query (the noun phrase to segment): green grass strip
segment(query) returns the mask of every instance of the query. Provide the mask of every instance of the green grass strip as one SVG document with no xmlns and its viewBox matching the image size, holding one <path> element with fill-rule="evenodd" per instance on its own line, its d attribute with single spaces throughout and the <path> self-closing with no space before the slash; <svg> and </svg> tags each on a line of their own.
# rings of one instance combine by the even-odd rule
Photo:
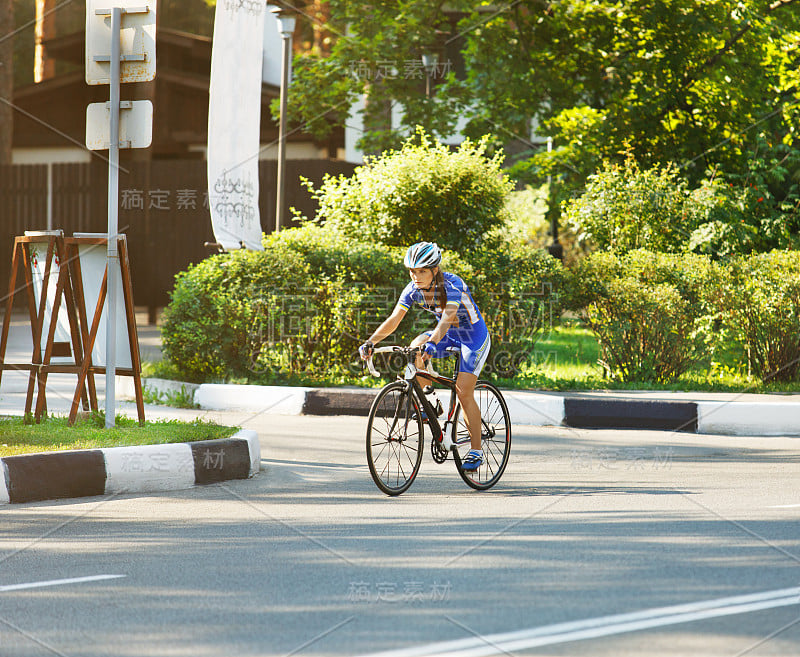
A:
<svg viewBox="0 0 800 657">
<path fill-rule="evenodd" d="M 28 418 L 16 417 L 0 417 L 0 457 L 50 451 L 191 442 L 229 437 L 238 431 L 237 427 L 225 426 L 199 419 L 188 422 L 175 420 L 146 422 L 145 426 L 139 426 L 138 421 L 127 417 L 117 416 L 114 428 L 105 429 L 103 413 L 95 413 L 89 416 L 79 418 L 72 427 L 68 426 L 67 417 L 49 416 L 37 424 Z"/>
</svg>

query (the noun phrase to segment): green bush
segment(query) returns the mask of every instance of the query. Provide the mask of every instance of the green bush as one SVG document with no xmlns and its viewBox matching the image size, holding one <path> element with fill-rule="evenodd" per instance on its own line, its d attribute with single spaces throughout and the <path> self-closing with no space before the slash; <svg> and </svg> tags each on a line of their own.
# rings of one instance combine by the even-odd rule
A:
<svg viewBox="0 0 800 657">
<path fill-rule="evenodd" d="M 359 373 L 362 367 L 355 350 L 391 311 L 409 277 L 402 263 L 403 249 L 350 241 L 334 230 L 311 225 L 281 232 L 264 239 L 264 252 L 238 251 L 211 257 L 179 274 L 162 323 L 163 350 L 179 378 L 188 381 L 247 380 L 251 382 L 291 381 L 303 378 L 330 380 Z M 431 325 L 426 316 L 419 312 L 401 326 L 394 339 L 404 344 Z M 449 269 L 465 274 L 465 266 L 450 252 L 443 263 Z"/>
<path fill-rule="evenodd" d="M 748 357 L 749 369 L 762 380 L 787 382 L 800 380 L 800 254 L 796 251 L 774 251 L 769 253 L 738 257 L 731 260 L 728 272 L 719 289 L 719 302 L 725 325 L 730 329 L 732 337 L 741 345 Z"/>
<path fill-rule="evenodd" d="M 766 130 L 754 136 L 756 146 L 742 171 L 716 172 L 693 194 L 698 197 L 698 225 L 691 237 L 690 248 L 695 251 L 721 256 L 762 252 L 778 249 L 797 249 L 800 244 L 800 186 L 798 176 L 800 153 L 794 144 L 775 140 L 774 135 Z"/>
<path fill-rule="evenodd" d="M 761 250 L 764 244 L 757 217 L 763 209 L 763 197 L 758 196 L 758 191 L 751 187 L 740 188 L 725 182 L 720 176 L 705 181 L 691 193 L 690 198 L 695 219 L 694 223 L 695 227 L 689 237 L 686 247 L 690 251 L 709 255 L 715 258 L 727 257 L 733 254 L 751 252 Z"/>
<path fill-rule="evenodd" d="M 635 279 L 616 279 L 608 285 L 609 296 L 600 298 L 587 307 L 588 324 L 597 336 L 601 351 L 601 364 L 606 372 L 624 382 L 641 381 L 668 383 L 687 371 L 694 364 L 699 345 L 695 334 L 695 319 L 688 308 L 689 304 L 674 287 L 667 284 L 649 285 Z"/>
<path fill-rule="evenodd" d="M 466 141 L 455 150 L 432 140 L 420 129 L 416 137 L 406 141 L 402 148 L 368 160 L 364 166 L 358 167 L 351 177 L 326 177 L 319 190 L 306 183 L 320 206 L 316 219 L 340 231 L 348 237 L 362 243 L 378 243 L 395 246 L 406 246 L 421 241 L 435 241 L 444 248 L 463 253 L 482 244 L 485 234 L 504 221 L 505 196 L 513 186 L 501 172 L 501 156 L 486 158 L 487 141 L 472 142 Z"/>
<path fill-rule="evenodd" d="M 718 282 L 718 270 L 708 257 L 690 254 L 676 255 L 637 250 L 622 255 L 606 252 L 594 253 L 579 264 L 572 276 L 570 304 L 574 308 L 581 308 L 600 345 L 602 363 L 608 374 L 623 381 L 637 381 L 668 382 L 680 376 L 702 357 L 706 356 L 712 341 L 712 327 L 708 318 L 714 313 L 709 301 Z"/>
<path fill-rule="evenodd" d="M 163 313 L 162 338 L 164 354 L 169 361 L 174 364 L 181 379 L 192 382 L 222 380 L 243 375 L 251 369 L 258 354 L 255 342 L 259 327 L 258 319 L 270 290 L 301 288 L 309 283 L 310 275 L 308 266 L 298 255 L 287 250 L 279 251 L 273 248 L 263 252 L 240 250 L 210 257 L 177 275 L 170 303 Z"/>
<path fill-rule="evenodd" d="M 492 341 L 491 354 L 486 366 L 486 372 L 512 378 L 525 364 L 536 363 L 539 359 L 535 349 L 536 341 L 549 333 L 558 322 L 563 311 L 561 296 L 566 273 L 560 261 L 541 250 L 529 245 L 516 245 L 511 249 L 507 243 L 497 242 L 470 254 L 469 259 L 473 274 L 467 280 L 487 325 Z"/>
<path fill-rule="evenodd" d="M 327 277 L 341 276 L 347 280 L 359 284 L 376 283 L 397 286 L 409 275 L 403 265 L 403 256 L 405 249 L 389 247 L 379 244 L 349 238 L 331 225 L 319 226 L 309 222 L 299 227 L 270 234 L 264 238 L 265 249 L 286 249 L 307 264 L 309 270 L 315 276 L 321 275 Z"/>
<path fill-rule="evenodd" d="M 698 254 L 666 254 L 643 249 L 637 249 L 624 254 L 617 254 L 610 252 L 597 252 L 579 262 L 570 272 L 565 303 L 569 309 L 578 310 L 599 297 L 610 295 L 606 285 L 615 279 L 624 278 L 635 278 L 646 284 L 666 283 L 676 288 L 684 299 L 691 303 L 693 312 L 697 315 L 710 312 L 709 298 L 719 276 L 718 268 L 709 257 Z"/>
<path fill-rule="evenodd" d="M 620 252 L 641 248 L 665 252 L 689 251 L 721 258 L 731 255 L 765 251 L 774 248 L 795 248 L 798 244 L 797 229 L 800 224 L 800 187 L 772 151 L 771 157 L 752 159 L 746 174 L 739 176 L 713 172 L 694 189 L 690 189 L 673 164 L 642 170 L 631 157 L 621 164 L 606 163 L 600 171 L 590 176 L 584 192 L 563 204 L 563 225 L 575 233 L 585 250 L 612 250 Z M 790 163 L 796 160 L 786 153 Z"/>
<path fill-rule="evenodd" d="M 680 179 L 675 168 L 671 165 L 641 170 L 636 162 L 630 158 L 622 165 L 606 163 L 600 172 L 590 176 L 583 195 L 564 203 L 564 223 L 575 232 L 580 242 L 591 249 L 625 251 L 641 248 L 667 252 L 680 252 L 694 227 L 694 219 L 687 203 L 688 192 L 686 182 Z"/>
<path fill-rule="evenodd" d="M 353 241 L 328 226 L 308 225 L 266 237 L 263 252 L 240 251 L 214 256 L 178 275 L 162 329 L 164 351 L 180 379 L 191 381 L 242 380 L 260 382 L 351 379 L 362 372 L 356 349 L 392 311 L 409 275 L 401 263 L 405 249 Z M 470 264 L 450 250 L 444 251 L 443 268 L 466 279 L 486 319 L 494 344 L 487 372 L 500 371 L 507 376 L 528 358 L 536 340 L 561 313 L 557 294 L 564 272 L 559 262 L 535 249 L 521 247 L 511 252 L 500 242 L 474 254 Z M 390 341 L 404 344 L 435 325 L 428 313 L 414 311 L 404 320 Z"/>
</svg>

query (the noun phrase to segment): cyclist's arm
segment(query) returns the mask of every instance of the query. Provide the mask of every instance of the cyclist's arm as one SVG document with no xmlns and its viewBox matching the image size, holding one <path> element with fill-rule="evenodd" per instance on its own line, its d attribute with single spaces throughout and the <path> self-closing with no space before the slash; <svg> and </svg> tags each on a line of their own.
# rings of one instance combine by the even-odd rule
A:
<svg viewBox="0 0 800 657">
<path fill-rule="evenodd" d="M 396 306 L 390 316 L 377 328 L 369 339 L 374 345 L 393 333 L 407 312 L 407 309 L 401 306 Z"/>
<path fill-rule="evenodd" d="M 440 342 L 444 337 L 449 328 L 457 321 L 457 312 L 459 307 L 457 303 L 448 302 L 438 323 L 430 338 L 430 341 L 436 343 Z"/>
</svg>

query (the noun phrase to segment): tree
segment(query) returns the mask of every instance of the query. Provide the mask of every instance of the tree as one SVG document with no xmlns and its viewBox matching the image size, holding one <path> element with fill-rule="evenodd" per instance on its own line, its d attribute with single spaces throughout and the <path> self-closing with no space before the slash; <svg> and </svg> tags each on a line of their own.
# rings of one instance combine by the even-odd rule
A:
<svg viewBox="0 0 800 657">
<path fill-rule="evenodd" d="M 541 179 L 550 173 L 565 177 L 567 190 L 579 188 L 603 160 L 621 160 L 620 153 L 632 152 L 643 167 L 674 161 L 694 184 L 714 167 L 745 174 L 757 140 L 794 148 L 799 114 L 796 92 L 800 78 L 797 49 L 800 38 L 800 4 L 795 0 L 672 0 L 668 2 L 601 0 L 523 0 L 495 8 L 470 0 L 446 4 L 409 0 L 386 3 L 334 0 L 330 3 L 338 37 L 329 57 L 305 57 L 298 60 L 290 110 L 296 122 L 321 135 L 333 124 L 343 124 L 355 96 L 367 93 L 365 144 L 395 146 L 401 137 L 391 132 L 380 116 L 389 101 L 403 105 L 405 126 L 424 125 L 430 133 L 441 137 L 450 133 L 460 112 L 471 117 L 466 133 L 474 137 L 490 133 L 505 143 L 512 136 L 529 140 L 533 119 L 541 136 L 553 136 L 557 148 L 549 157 L 532 151 L 514 170 L 516 177 Z M 424 75 L 412 79 L 380 69 L 380 62 L 408 63 L 436 49 L 450 60 L 464 59 L 462 75 L 452 71 L 437 82 L 432 99 L 424 95 Z"/>
<path fill-rule="evenodd" d="M 11 159 L 13 136 L 13 111 L 12 107 L 13 87 L 13 61 L 14 57 L 13 40 L 14 25 L 13 16 L 13 0 L 0 0 L 0 164 L 11 164 Z"/>
<path fill-rule="evenodd" d="M 619 159 L 618 153 L 631 150 L 643 166 L 674 161 L 695 181 L 715 166 L 731 172 L 745 170 L 758 132 L 771 133 L 777 141 L 793 141 L 798 115 L 795 97 L 798 80 L 796 47 L 800 36 L 800 8 L 795 0 L 752 0 L 738 3 L 728 0 L 676 0 L 656 3 L 646 0 L 625 2 L 574 0 L 554 4 L 527 0 L 471 31 L 467 51 L 468 88 L 479 97 L 482 110 L 473 119 L 471 129 L 476 132 L 501 129 L 518 133 L 524 131 L 532 114 L 560 146 L 573 151 L 557 153 L 554 161 L 563 172 L 586 174 L 583 157 L 592 164 L 598 159 Z M 547 159 L 540 157 L 529 161 L 534 170 L 547 167 Z M 578 125 L 573 121 L 577 111 L 582 118 Z"/>
<path fill-rule="evenodd" d="M 326 24 L 333 40 L 328 53 L 308 52 L 296 58 L 289 110 L 290 118 L 320 139 L 326 137 L 336 125 L 343 126 L 356 99 L 362 94 L 366 97 L 364 113 L 364 134 L 360 145 L 367 152 L 376 154 L 386 149 L 399 147 L 407 136 L 420 125 L 432 136 L 446 136 L 451 134 L 463 108 L 462 97 L 456 93 L 426 95 L 426 77 L 442 87 L 448 79 L 456 80 L 453 62 L 444 48 L 445 35 L 455 32 L 455 17 L 478 4 L 472 0 L 425 2 L 418 0 L 400 0 L 390 3 L 366 1 L 330 0 L 331 23 Z M 401 130 L 393 130 L 389 118 L 396 108 L 402 108 Z M 426 70 L 421 57 L 425 54 L 437 54 L 440 62 Z"/>
</svg>

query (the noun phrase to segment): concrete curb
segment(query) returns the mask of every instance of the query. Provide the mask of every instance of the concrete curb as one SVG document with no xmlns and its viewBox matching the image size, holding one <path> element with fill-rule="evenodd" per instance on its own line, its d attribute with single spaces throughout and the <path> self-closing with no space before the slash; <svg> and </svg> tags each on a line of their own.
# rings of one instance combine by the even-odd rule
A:
<svg viewBox="0 0 800 657">
<path fill-rule="evenodd" d="M 663 430 L 693 433 L 758 436 L 800 436 L 800 395 L 796 401 L 738 401 L 734 398 L 718 401 L 649 398 L 645 399 L 632 399 L 623 394 L 559 394 L 516 391 L 504 391 L 513 424 L 533 426 L 565 426 L 584 428 Z M 204 410 L 235 410 L 266 414 L 297 415 L 345 415 L 366 416 L 377 389 L 327 388 L 298 388 L 275 386 L 247 386 L 223 384 L 201 384 L 195 388 L 194 401 Z M 147 385 L 157 390 L 156 380 L 147 380 Z"/>
<path fill-rule="evenodd" d="M 795 402 L 775 402 L 769 403 L 735 402 L 728 404 L 717 402 L 698 402 L 698 433 L 746 435 L 761 436 L 800 436 L 800 405 Z"/>
<path fill-rule="evenodd" d="M 234 479 L 244 479 L 254 476 L 260 470 L 260 446 L 256 431 L 242 429 L 231 438 L 198 442 L 39 453 L 0 458 L 0 504 L 18 503 L 109 494 L 163 492 Z"/>
</svg>

